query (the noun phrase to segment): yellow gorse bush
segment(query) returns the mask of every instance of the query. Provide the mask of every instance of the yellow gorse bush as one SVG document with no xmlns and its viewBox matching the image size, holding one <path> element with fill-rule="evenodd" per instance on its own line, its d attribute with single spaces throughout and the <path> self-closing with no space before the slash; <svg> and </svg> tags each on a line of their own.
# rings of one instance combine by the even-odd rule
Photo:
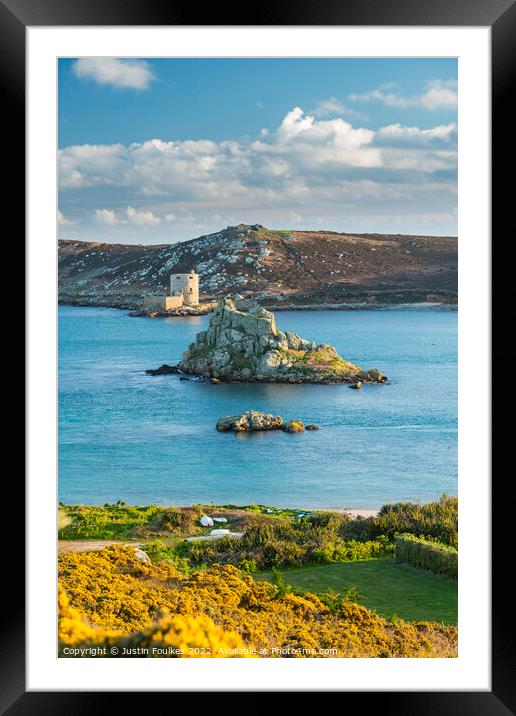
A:
<svg viewBox="0 0 516 716">
<path fill-rule="evenodd" d="M 225 631 L 208 617 L 203 615 L 195 617 L 169 614 L 155 620 L 145 629 L 140 632 L 136 632 L 125 638 L 114 632 L 100 628 L 92 627 L 70 603 L 67 595 L 60 587 L 58 595 L 59 616 L 58 625 L 58 639 L 61 647 L 92 647 L 117 645 L 121 649 L 126 649 L 128 653 L 146 648 L 151 656 L 225 657 L 230 656 L 249 656 L 239 635 Z"/>
<path fill-rule="evenodd" d="M 263 582 L 257 582 L 231 565 L 217 566 L 185 576 L 163 561 L 155 565 L 141 561 L 130 547 L 111 546 L 96 552 L 68 552 L 59 557 L 60 605 L 59 637 L 61 645 L 75 646 L 81 644 L 115 644 L 121 648 L 154 647 L 165 650 L 169 647 L 183 649 L 185 656 L 248 656 L 250 651 L 259 656 L 280 656 L 285 648 L 290 656 L 388 657 L 456 657 L 458 629 L 435 623 L 408 624 L 401 621 L 390 622 L 356 603 L 343 601 L 332 611 L 315 595 L 279 594 L 276 586 Z"/>
<path fill-rule="evenodd" d="M 148 649 L 150 656 L 175 656 L 201 658 L 206 657 L 212 657 L 216 658 L 232 656 L 252 656 L 246 652 L 244 643 L 238 634 L 226 631 L 221 627 L 214 624 L 213 620 L 204 615 L 192 616 L 172 615 L 168 614 L 157 620 L 144 630 L 124 639 L 117 640 L 118 646 L 127 648 Z"/>
<path fill-rule="evenodd" d="M 58 638 L 60 643 L 70 646 L 77 646 L 82 643 L 87 642 L 95 643 L 101 635 L 100 631 L 87 624 L 78 610 L 70 606 L 69 598 L 65 592 L 60 588 L 58 594 L 58 607 L 59 611 L 58 630 Z"/>
</svg>

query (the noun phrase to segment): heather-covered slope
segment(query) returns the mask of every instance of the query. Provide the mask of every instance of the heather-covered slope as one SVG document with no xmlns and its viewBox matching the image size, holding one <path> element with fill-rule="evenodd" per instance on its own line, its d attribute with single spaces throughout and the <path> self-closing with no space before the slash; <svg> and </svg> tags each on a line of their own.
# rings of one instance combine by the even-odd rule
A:
<svg viewBox="0 0 516 716">
<path fill-rule="evenodd" d="M 167 245 L 149 246 L 59 241 L 59 297 L 61 302 L 82 305 L 100 305 L 138 308 L 144 293 L 166 292 L 171 271 L 186 272 L 193 268 L 201 275 L 201 301 L 213 301 L 231 293 L 253 298 L 268 306 L 282 307 L 348 303 L 392 304 L 410 302 L 439 302 L 453 304 L 457 301 L 457 239 L 453 237 L 429 237 L 369 234 L 361 235 L 319 231 L 273 231 L 259 225 L 241 225 L 185 242 Z"/>
</svg>

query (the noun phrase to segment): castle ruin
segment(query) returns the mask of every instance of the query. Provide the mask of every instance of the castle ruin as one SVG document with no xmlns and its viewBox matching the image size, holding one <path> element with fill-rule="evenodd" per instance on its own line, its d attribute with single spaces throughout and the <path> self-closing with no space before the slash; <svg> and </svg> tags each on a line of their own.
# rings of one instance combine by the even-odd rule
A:
<svg viewBox="0 0 516 716">
<path fill-rule="evenodd" d="M 199 275 L 192 269 L 188 274 L 179 274 L 175 273 L 170 275 L 170 293 L 167 295 L 146 295 L 143 299 L 143 307 L 151 309 L 170 310 L 180 308 L 184 305 L 187 306 L 199 305 Z"/>
</svg>

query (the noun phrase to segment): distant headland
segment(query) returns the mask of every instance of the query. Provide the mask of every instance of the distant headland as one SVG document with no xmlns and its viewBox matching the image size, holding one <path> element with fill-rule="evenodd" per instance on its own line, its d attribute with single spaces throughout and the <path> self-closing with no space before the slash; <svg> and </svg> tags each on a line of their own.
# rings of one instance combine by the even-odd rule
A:
<svg viewBox="0 0 516 716">
<path fill-rule="evenodd" d="M 260 225 L 239 224 L 214 233 L 183 242 L 148 246 L 59 240 L 59 302 L 68 305 L 113 307 L 139 311 L 144 315 L 197 315 L 211 311 L 216 303 L 229 294 L 251 299 L 272 310 L 302 309 L 307 310 L 378 308 L 421 304 L 453 307 L 457 302 L 457 237 L 336 233 L 329 231 L 304 231 L 272 230 Z M 192 299 L 185 300 L 183 290 L 197 291 L 197 305 Z"/>
</svg>

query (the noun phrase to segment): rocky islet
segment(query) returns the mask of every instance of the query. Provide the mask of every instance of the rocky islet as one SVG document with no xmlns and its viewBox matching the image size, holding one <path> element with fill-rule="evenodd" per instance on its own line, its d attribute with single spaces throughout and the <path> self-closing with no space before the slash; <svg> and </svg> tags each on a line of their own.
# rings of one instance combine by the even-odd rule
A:
<svg viewBox="0 0 516 716">
<path fill-rule="evenodd" d="M 221 381 L 299 383 L 383 383 L 387 380 L 378 369 L 365 370 L 340 356 L 336 349 L 330 344 L 320 344 L 304 339 L 293 333 L 278 330 L 273 313 L 259 306 L 247 310 L 239 310 L 231 298 L 225 298 L 218 305 L 209 323 L 208 329 L 197 334 L 195 342 L 190 345 L 177 367 L 179 372 Z"/>
<path fill-rule="evenodd" d="M 297 433 L 305 430 L 319 430 L 319 427 L 314 424 L 310 424 L 305 427 L 303 420 L 295 419 L 284 421 L 282 417 L 249 409 L 240 415 L 227 416 L 218 420 L 216 426 L 217 431 L 222 432 L 251 432 L 277 430 L 281 430 L 288 433 Z"/>
</svg>

